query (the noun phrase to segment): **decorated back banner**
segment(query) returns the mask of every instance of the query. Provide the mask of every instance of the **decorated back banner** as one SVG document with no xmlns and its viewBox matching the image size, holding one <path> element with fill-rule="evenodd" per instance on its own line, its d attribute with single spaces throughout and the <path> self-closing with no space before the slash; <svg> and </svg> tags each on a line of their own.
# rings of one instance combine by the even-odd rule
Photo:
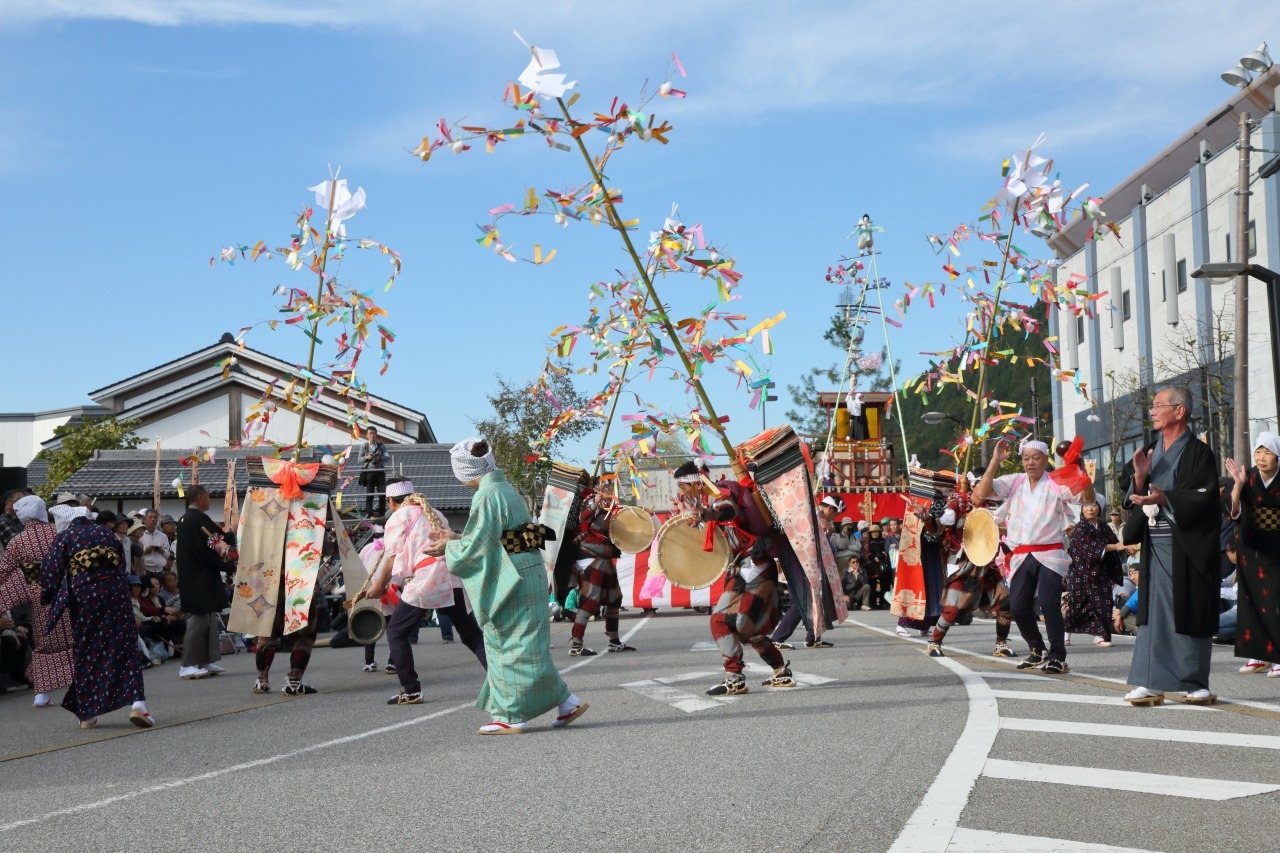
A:
<svg viewBox="0 0 1280 853">
<path fill-rule="evenodd" d="M 301 465 L 280 460 L 251 457 L 245 461 L 250 474 L 237 536 L 240 552 L 228 630 L 255 636 L 272 636 L 278 621 L 283 626 L 279 633 L 292 634 L 309 626 L 308 616 L 322 562 L 330 493 L 336 477 L 336 467 L 316 464 Z"/>
</svg>

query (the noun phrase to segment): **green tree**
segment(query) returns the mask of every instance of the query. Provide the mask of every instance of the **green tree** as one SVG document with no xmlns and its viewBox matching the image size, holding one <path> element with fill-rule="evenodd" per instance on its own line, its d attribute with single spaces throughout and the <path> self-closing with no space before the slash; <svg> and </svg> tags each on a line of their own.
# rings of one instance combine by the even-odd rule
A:
<svg viewBox="0 0 1280 853">
<path fill-rule="evenodd" d="M 551 465 L 545 459 L 530 463 L 531 443 L 542 436 L 559 412 L 545 394 L 538 390 L 534 382 L 519 384 L 498 375 L 498 390 L 487 397 L 494 411 L 489 418 L 473 421 L 478 433 L 489 441 L 497 461 L 509 480 L 527 499 L 535 500 L 541 497 Z M 549 373 L 549 387 L 562 409 L 582 409 L 588 399 L 576 389 L 570 375 Z M 551 456 L 567 442 L 583 438 L 595 431 L 599 425 L 598 419 L 580 419 L 565 424 L 544 448 L 546 456 Z"/>
<path fill-rule="evenodd" d="M 36 457 L 48 463 L 46 481 L 43 487 L 43 495 L 47 498 L 53 495 L 59 486 L 86 464 L 98 450 L 130 449 L 138 447 L 145 440 L 132 432 L 141 425 L 141 420 L 133 419 L 119 421 L 112 416 L 100 419 L 86 420 L 79 424 L 58 426 L 54 430 L 54 437 L 61 440 L 57 447 L 43 450 Z"/>
<path fill-rule="evenodd" d="M 840 360 L 826 368 L 812 368 L 803 376 L 798 384 L 788 384 L 787 389 L 792 398 L 793 407 L 786 412 L 786 416 L 797 433 L 821 437 L 814 443 L 814 450 L 824 450 L 831 411 L 820 404 L 820 392 L 832 392 L 840 390 L 843 377 L 844 362 L 850 340 L 850 326 L 841 313 L 831 316 L 829 328 L 823 333 L 823 339 L 841 352 Z M 863 372 L 858 384 L 859 390 L 886 391 L 893 387 L 888 372 L 888 356 L 887 347 L 880 350 L 881 367 L 873 373 Z M 901 365 L 897 361 L 895 369 Z"/>
</svg>

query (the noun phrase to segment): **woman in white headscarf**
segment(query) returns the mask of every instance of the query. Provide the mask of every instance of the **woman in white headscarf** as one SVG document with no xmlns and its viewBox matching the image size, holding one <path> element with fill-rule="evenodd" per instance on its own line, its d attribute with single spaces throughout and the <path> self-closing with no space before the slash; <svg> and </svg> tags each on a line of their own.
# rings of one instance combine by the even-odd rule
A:
<svg viewBox="0 0 1280 853">
<path fill-rule="evenodd" d="M 466 526 L 460 537 L 435 539 L 422 550 L 430 556 L 445 556 L 449 570 L 462 579 L 477 621 L 482 629 L 487 662 L 487 677 L 475 704 L 489 713 L 491 721 L 478 730 L 481 735 L 521 734 L 527 722 L 555 708 L 557 716 L 552 725 L 560 728 L 572 722 L 589 707 L 568 689 L 557 671 L 550 652 L 550 624 L 547 612 L 547 577 L 540 549 L 547 529 L 532 522 L 527 505 L 496 464 L 486 440 L 471 437 L 451 448 L 451 461 L 455 477 L 475 491 Z"/>
<path fill-rule="evenodd" d="M 1231 498 L 1231 516 L 1239 522 L 1239 547 L 1237 553 L 1237 574 L 1238 587 L 1235 656 L 1249 659 L 1239 671 L 1243 673 L 1266 672 L 1269 677 L 1280 678 L 1280 560 L 1280 476 L 1280 436 L 1270 432 L 1262 432 L 1257 439 L 1253 453 L 1255 465 L 1246 470 L 1229 458 L 1225 465 L 1234 482 Z"/>
<path fill-rule="evenodd" d="M 47 609 L 41 600 L 40 574 L 41 562 L 52 544 L 56 533 L 54 524 L 49 521 L 44 501 L 37 496 L 29 495 L 14 503 L 14 512 L 24 523 L 24 530 L 13 538 L 0 561 L 0 612 L 24 604 L 29 608 L 34 652 L 27 676 L 36 692 L 34 703 L 38 708 L 48 705 L 50 691 L 67 687 L 72 683 L 73 671 L 72 637 L 68 615 L 61 616 L 51 630 L 47 630 Z"/>
</svg>

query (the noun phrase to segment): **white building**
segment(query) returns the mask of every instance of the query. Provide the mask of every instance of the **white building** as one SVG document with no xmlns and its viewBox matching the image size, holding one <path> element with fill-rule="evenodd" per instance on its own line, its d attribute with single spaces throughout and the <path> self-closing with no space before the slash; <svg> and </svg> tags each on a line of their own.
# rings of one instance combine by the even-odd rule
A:
<svg viewBox="0 0 1280 853">
<path fill-rule="evenodd" d="M 1105 293 L 1090 318 L 1051 311 L 1051 333 L 1058 335 L 1063 369 L 1076 372 L 1089 397 L 1060 382 L 1053 385 L 1054 434 L 1085 437 L 1085 454 L 1105 473 L 1115 444 L 1122 465 L 1141 442 L 1152 388 L 1171 381 L 1189 385 L 1196 399 L 1193 427 L 1203 433 L 1220 419 L 1213 401 L 1221 395 L 1210 390 L 1215 377 L 1226 377 L 1226 404 L 1230 404 L 1230 378 L 1234 370 L 1234 339 L 1227 338 L 1234 328 L 1235 282 L 1216 286 L 1190 276 L 1203 263 L 1241 260 L 1234 241 L 1237 206 L 1239 113 L 1248 110 L 1256 123 L 1250 138 L 1249 262 L 1272 269 L 1280 269 L 1280 175 L 1259 178 L 1258 170 L 1280 152 L 1280 118 L 1275 107 L 1280 71 L 1272 67 L 1105 195 L 1103 207 L 1120 229 L 1120 238 L 1087 241 L 1088 226 L 1078 218 L 1048 241 L 1061 261 L 1054 282 L 1064 288 L 1074 277 L 1089 294 Z M 1249 411 L 1251 435 L 1277 426 L 1277 290 L 1251 278 L 1249 296 Z"/>
</svg>

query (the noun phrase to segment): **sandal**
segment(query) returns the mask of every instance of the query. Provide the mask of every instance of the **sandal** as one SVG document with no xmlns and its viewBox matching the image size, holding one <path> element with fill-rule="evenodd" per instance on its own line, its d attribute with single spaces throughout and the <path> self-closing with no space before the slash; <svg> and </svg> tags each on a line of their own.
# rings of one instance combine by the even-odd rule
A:
<svg viewBox="0 0 1280 853">
<path fill-rule="evenodd" d="M 566 714 L 559 715 L 552 723 L 552 727 L 565 727 L 575 720 L 589 708 L 588 702 L 580 702 L 573 710 Z"/>
<path fill-rule="evenodd" d="M 497 721 L 493 721 L 477 730 L 477 734 L 484 735 L 514 735 L 523 734 L 524 730 L 524 723 L 513 724 L 509 724 Z"/>
<path fill-rule="evenodd" d="M 80 722 L 79 724 L 81 729 L 93 729 L 97 727 L 99 721 L 96 717 L 89 720 Z"/>
</svg>

